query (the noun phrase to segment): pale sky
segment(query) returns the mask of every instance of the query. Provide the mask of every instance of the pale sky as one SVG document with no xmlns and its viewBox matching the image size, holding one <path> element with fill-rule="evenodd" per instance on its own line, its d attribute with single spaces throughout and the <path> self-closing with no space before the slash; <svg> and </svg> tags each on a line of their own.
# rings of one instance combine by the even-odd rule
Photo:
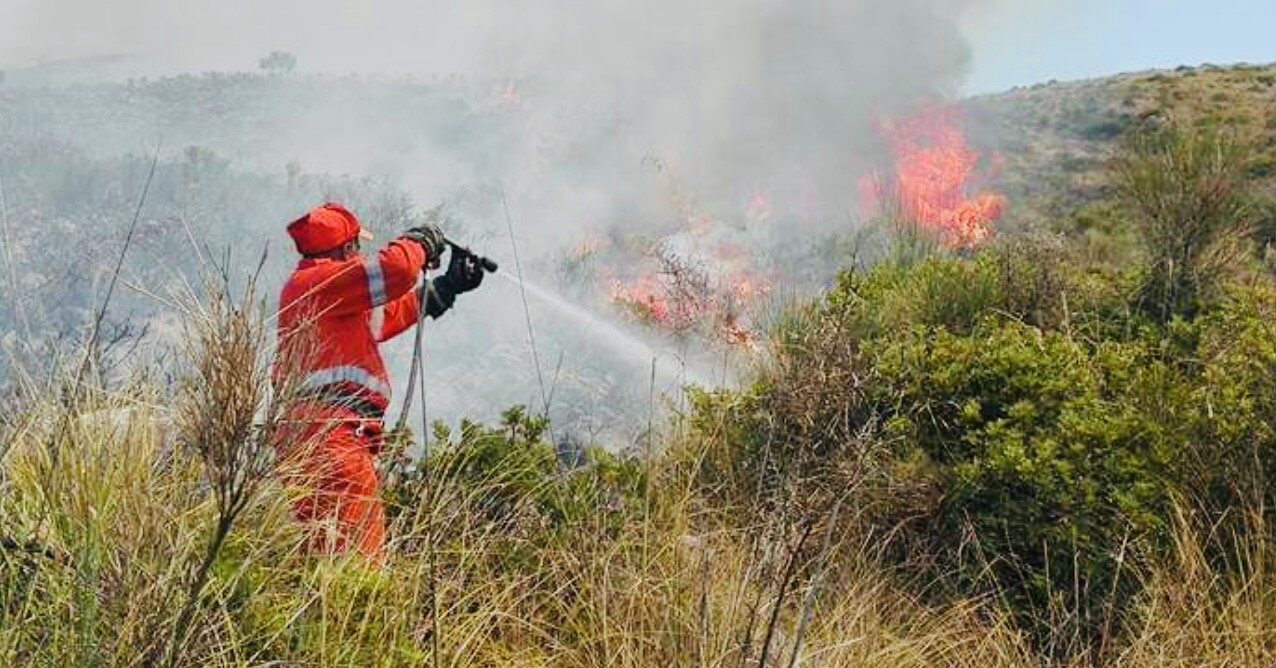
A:
<svg viewBox="0 0 1276 668">
<path fill-rule="evenodd" d="M 1072 80 L 1154 68 L 1171 68 L 1183 64 L 1276 63 L 1276 0 L 1009 0 L 976 11 L 964 24 L 973 49 L 972 72 L 965 88 L 970 93 L 992 92 L 1054 79 Z"/>
</svg>

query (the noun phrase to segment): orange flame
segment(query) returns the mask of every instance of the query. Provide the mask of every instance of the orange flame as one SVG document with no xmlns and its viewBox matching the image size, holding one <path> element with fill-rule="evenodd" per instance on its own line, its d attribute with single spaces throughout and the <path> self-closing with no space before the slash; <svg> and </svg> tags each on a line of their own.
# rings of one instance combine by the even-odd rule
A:
<svg viewBox="0 0 1276 668">
<path fill-rule="evenodd" d="M 669 300 L 659 285 L 652 277 L 648 276 L 628 284 L 617 281 L 612 284 L 611 301 L 627 308 L 638 320 L 664 327 L 671 327 Z"/>
<path fill-rule="evenodd" d="M 495 92 L 497 104 L 500 108 L 511 110 L 524 110 L 530 107 L 528 100 L 524 96 L 519 88 L 513 80 L 507 80 L 504 84 L 500 86 Z"/>
<path fill-rule="evenodd" d="M 610 242 L 606 237 L 596 236 L 592 236 L 583 240 L 572 246 L 568 252 L 568 257 L 573 260 L 580 261 L 588 258 L 604 250 L 610 246 Z"/>
<path fill-rule="evenodd" d="M 764 222 L 768 220 L 772 213 L 772 202 L 764 190 L 755 190 L 747 205 L 745 214 L 747 219 L 754 222 Z"/>
<path fill-rule="evenodd" d="M 934 106 L 898 120 L 884 118 L 878 121 L 879 130 L 890 144 L 895 162 L 893 177 L 893 197 L 907 219 L 922 228 L 934 232 L 945 247 L 958 249 L 978 246 L 992 236 L 994 224 L 1004 213 L 1006 199 L 1000 194 L 986 191 L 969 194 L 976 182 L 986 180 L 991 175 L 977 169 L 980 157 L 969 145 L 963 131 L 961 113 L 954 107 Z M 876 209 L 884 198 L 881 179 L 875 176 L 860 183 L 861 203 Z"/>
<path fill-rule="evenodd" d="M 668 180 L 668 196 L 676 217 L 660 239 L 637 242 L 638 236 L 598 250 L 588 244 L 568 256 L 577 258 L 581 252 L 603 252 L 598 272 L 605 276 L 604 284 L 610 286 L 609 302 L 632 320 L 663 333 L 680 337 L 695 333 L 732 346 L 755 347 L 761 335 L 753 328 L 748 312 L 770 291 L 769 277 L 750 270 L 758 258 L 740 239 L 739 227 L 726 225 L 686 191 L 676 177 L 676 155 L 651 159 Z M 773 215 L 773 200 L 764 189 L 754 188 L 742 213 L 747 224 L 767 223 Z"/>
<path fill-rule="evenodd" d="M 647 274 L 630 281 L 612 279 L 610 301 L 624 310 L 636 321 L 671 334 L 679 335 L 695 330 L 710 334 L 733 346 L 755 347 L 759 335 L 750 327 L 747 311 L 770 292 L 770 283 L 763 275 L 745 271 L 739 271 L 716 282 L 697 286 L 679 282 L 675 276 L 658 273 Z"/>
</svg>

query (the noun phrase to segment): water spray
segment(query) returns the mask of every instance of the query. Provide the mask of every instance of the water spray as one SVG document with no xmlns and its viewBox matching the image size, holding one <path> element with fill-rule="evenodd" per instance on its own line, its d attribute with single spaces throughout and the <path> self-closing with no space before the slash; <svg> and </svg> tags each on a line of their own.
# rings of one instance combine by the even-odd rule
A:
<svg viewBox="0 0 1276 668">
<path fill-rule="evenodd" d="M 445 236 L 445 241 L 454 251 L 472 255 L 487 273 L 495 274 L 519 287 L 545 304 L 589 331 L 597 333 L 597 341 L 613 355 L 639 367 L 654 363 L 659 376 L 666 381 L 694 382 L 701 384 L 709 384 L 706 379 L 684 367 L 680 360 L 677 368 L 672 368 L 666 355 L 662 355 L 640 339 L 625 332 L 615 325 L 554 293 L 523 278 L 506 272 L 498 272 L 499 266 L 495 261 L 477 254 Z"/>
<path fill-rule="evenodd" d="M 499 271 L 499 264 L 489 258 L 477 254 L 445 236 L 444 241 L 453 251 L 473 256 L 485 272 L 496 275 L 519 287 L 524 295 L 530 295 L 595 336 L 593 340 L 613 356 L 639 369 L 651 364 L 653 376 L 664 383 L 713 385 L 708 376 L 687 365 L 686 361 L 657 351 L 639 338 L 553 292 L 511 273 Z M 407 414 L 412 402 L 416 382 L 421 375 L 421 344 L 422 322 L 418 322 L 413 359 L 405 399 L 399 420 L 398 429 L 406 427 Z M 425 314 L 423 309 L 420 316 L 423 322 Z"/>
<path fill-rule="evenodd" d="M 627 362 L 637 368 L 642 368 L 655 362 L 659 379 L 663 382 L 686 383 L 713 385 L 709 378 L 686 364 L 684 360 L 675 359 L 669 354 L 661 354 L 641 339 L 624 331 L 618 326 L 551 291 L 528 281 L 503 272 L 497 275 L 524 289 L 530 295 L 587 331 L 596 335 L 594 341 L 616 358 Z"/>
</svg>

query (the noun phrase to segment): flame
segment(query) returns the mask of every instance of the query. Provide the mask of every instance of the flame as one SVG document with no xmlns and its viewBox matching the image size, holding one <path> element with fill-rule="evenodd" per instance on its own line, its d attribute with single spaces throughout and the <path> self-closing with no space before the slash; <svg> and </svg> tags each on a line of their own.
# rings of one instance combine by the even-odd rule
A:
<svg viewBox="0 0 1276 668">
<path fill-rule="evenodd" d="M 503 109 L 512 110 L 524 110 L 530 107 L 529 103 L 513 80 L 508 80 L 496 90 L 496 95 L 497 105 Z"/>
<path fill-rule="evenodd" d="M 568 257 L 575 261 L 582 261 L 604 250 L 610 246 L 610 242 L 606 237 L 598 236 L 591 236 L 579 242 L 571 247 L 568 252 Z"/>
<path fill-rule="evenodd" d="M 729 279 L 729 293 L 740 304 L 750 304 L 757 299 L 770 293 L 770 282 L 763 276 L 749 272 L 739 272 Z"/>
<path fill-rule="evenodd" d="M 754 222 L 764 222 L 768 220 L 772 213 L 772 206 L 771 201 L 766 192 L 759 189 L 754 192 L 747 205 L 745 214 L 747 219 Z"/>
<path fill-rule="evenodd" d="M 755 348 L 760 337 L 751 324 L 748 314 L 761 298 L 770 293 L 771 285 L 768 276 L 749 270 L 738 270 L 717 280 L 706 280 L 702 277 L 687 279 L 667 270 L 663 273 L 647 273 L 628 281 L 611 278 L 610 302 L 620 307 L 636 321 L 670 334 L 681 335 L 695 330 L 714 337 L 730 345 Z"/>
<path fill-rule="evenodd" d="M 668 328 L 672 326 L 669 301 L 653 277 L 647 276 L 627 284 L 617 281 L 612 282 L 611 301 L 624 307 L 640 321 Z"/>
<path fill-rule="evenodd" d="M 654 236 L 635 235 L 587 238 L 567 253 L 568 262 L 591 258 L 586 270 L 598 297 L 633 321 L 669 336 L 696 336 L 735 347 L 759 349 L 766 338 L 757 323 L 774 284 L 788 269 L 777 265 L 760 242 L 770 225 L 791 222 L 790 216 L 815 216 L 817 199 L 812 179 L 801 180 L 799 193 L 787 192 L 774 201 L 769 190 L 754 186 L 734 220 L 722 218 L 682 187 L 676 176 L 677 155 L 649 159 L 667 180 L 671 216 Z M 931 107 L 898 119 L 879 119 L 877 127 L 891 149 L 894 167 L 863 177 L 858 185 L 862 214 L 872 215 L 883 210 L 901 213 L 900 219 L 931 233 L 948 249 L 968 249 L 988 241 L 1006 206 L 1005 197 L 981 187 L 995 171 L 998 155 L 985 163 L 965 138 L 961 115 L 955 108 Z"/>
<path fill-rule="evenodd" d="M 637 236 L 615 240 L 599 248 L 587 240 L 568 253 L 568 260 L 597 253 L 598 259 L 591 271 L 610 290 L 603 293 L 610 305 L 635 322 L 675 337 L 699 336 L 732 346 L 756 348 L 761 337 L 750 322 L 750 309 L 758 298 L 770 292 L 770 278 L 756 268 L 766 266 L 745 241 L 742 225 L 731 225 L 706 209 L 693 195 L 685 190 L 676 176 L 676 155 L 651 159 L 667 180 L 669 202 L 675 215 L 668 226 L 655 239 Z M 749 223 L 763 223 L 772 217 L 772 201 L 765 189 L 753 189 L 742 216 Z"/>
<path fill-rule="evenodd" d="M 759 349 L 759 335 L 752 329 L 737 322 L 726 322 L 722 328 L 722 334 L 724 341 L 731 345 L 741 347 L 752 349 Z"/>
<path fill-rule="evenodd" d="M 937 234 L 941 244 L 952 249 L 972 248 L 984 242 L 993 235 L 993 225 L 1004 213 L 1006 198 L 998 193 L 983 191 L 970 194 L 976 183 L 988 180 L 992 174 L 978 169 L 980 154 L 970 147 L 964 133 L 961 112 L 955 107 L 932 106 L 900 119 L 881 118 L 878 123 L 879 130 L 891 146 L 895 164 L 892 176 L 893 195 L 888 198 L 880 175 L 869 176 L 859 182 L 861 208 L 880 210 L 881 204 L 892 199 L 908 221 Z"/>
</svg>

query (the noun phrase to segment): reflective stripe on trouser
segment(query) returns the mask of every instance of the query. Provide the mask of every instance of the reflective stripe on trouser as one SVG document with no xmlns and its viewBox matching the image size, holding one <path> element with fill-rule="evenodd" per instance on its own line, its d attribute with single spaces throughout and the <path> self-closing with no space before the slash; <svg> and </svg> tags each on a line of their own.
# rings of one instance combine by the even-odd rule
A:
<svg viewBox="0 0 1276 668">
<path fill-rule="evenodd" d="M 315 370 L 304 377 L 301 382 L 301 387 L 308 390 L 316 390 L 325 386 L 341 383 L 350 383 L 358 385 L 381 398 L 388 404 L 392 393 L 390 385 L 361 367 L 346 365 Z"/>
</svg>

